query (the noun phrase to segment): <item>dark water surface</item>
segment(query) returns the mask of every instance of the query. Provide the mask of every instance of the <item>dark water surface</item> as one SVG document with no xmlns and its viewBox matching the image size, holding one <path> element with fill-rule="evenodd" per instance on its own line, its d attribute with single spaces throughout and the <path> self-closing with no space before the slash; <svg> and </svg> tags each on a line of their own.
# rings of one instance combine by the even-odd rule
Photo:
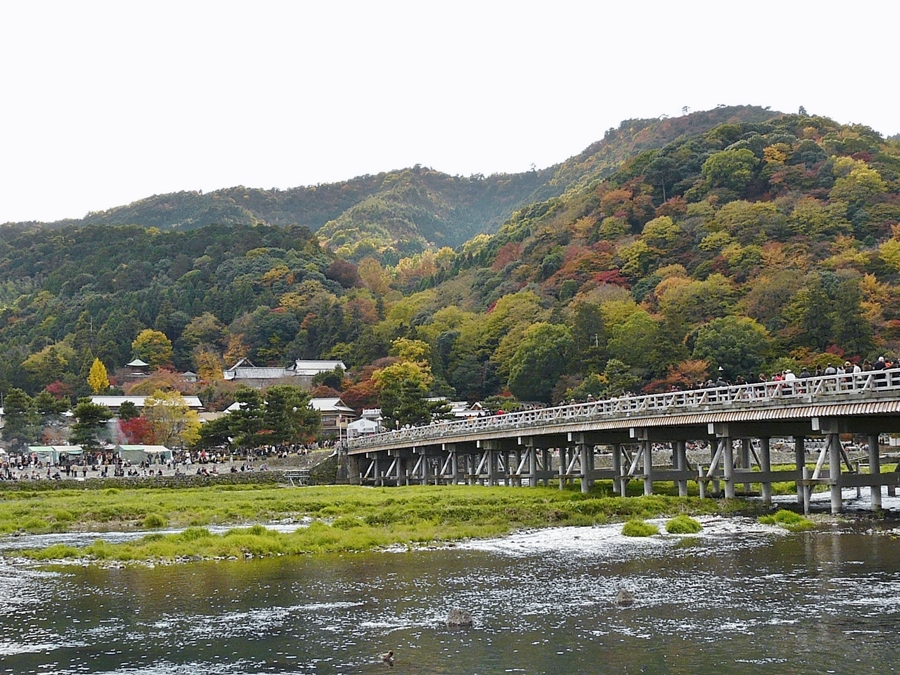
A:
<svg viewBox="0 0 900 675">
<path fill-rule="evenodd" d="M 35 572 L 10 563 L 0 564 L 0 673 L 28 674 L 123 673 L 133 674 L 378 673 L 891 673 L 900 661 L 900 537 L 887 525 L 849 527 L 792 535 L 745 520 L 711 519 L 701 536 L 688 540 L 665 536 L 640 541 L 619 536 L 620 526 L 540 531 L 448 549 L 341 556 L 288 558 L 117 569 L 70 567 Z M 442 622 L 454 606 L 470 610 L 476 623 L 469 629 L 448 629 Z M 621 609 L 610 602 L 623 586 L 636 595 L 635 605 Z M 390 648 L 396 655 L 392 667 L 377 657 Z"/>
</svg>

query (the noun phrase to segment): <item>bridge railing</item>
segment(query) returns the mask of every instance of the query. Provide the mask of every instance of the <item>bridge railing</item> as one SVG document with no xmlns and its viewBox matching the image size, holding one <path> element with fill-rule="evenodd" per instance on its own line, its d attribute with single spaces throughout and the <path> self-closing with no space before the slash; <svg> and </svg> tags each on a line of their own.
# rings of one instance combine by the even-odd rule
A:
<svg viewBox="0 0 900 675">
<path fill-rule="evenodd" d="M 750 408 L 771 405 L 781 405 L 792 399 L 810 403 L 873 392 L 900 391 L 900 368 L 866 372 L 698 389 L 637 396 L 625 396 L 588 402 L 452 421 L 437 421 L 425 426 L 405 428 L 349 439 L 350 451 L 408 442 L 417 443 L 435 442 L 444 438 L 466 436 L 478 437 L 485 432 L 560 426 L 573 423 L 677 412 L 711 411 L 744 407 Z"/>
</svg>

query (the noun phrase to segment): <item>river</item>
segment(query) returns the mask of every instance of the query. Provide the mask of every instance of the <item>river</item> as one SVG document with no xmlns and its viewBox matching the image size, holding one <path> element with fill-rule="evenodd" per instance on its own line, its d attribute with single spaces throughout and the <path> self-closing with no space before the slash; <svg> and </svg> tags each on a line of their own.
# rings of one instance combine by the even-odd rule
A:
<svg viewBox="0 0 900 675">
<path fill-rule="evenodd" d="M 662 535 L 646 539 L 623 538 L 620 526 L 550 529 L 440 549 L 322 557 L 314 556 L 104 569 L 74 566 L 35 570 L 16 563 L 9 539 L 0 574 L 0 672 L 18 675 L 94 674 L 175 675 L 294 673 L 647 673 L 891 673 L 900 661 L 900 530 L 895 522 L 862 520 L 795 535 L 745 519 L 710 518 L 700 535 L 688 538 Z M 443 625 L 449 610 L 456 607 L 472 612 L 473 627 L 453 630 Z M 611 602 L 622 587 L 634 592 L 635 604 L 619 608 Z M 392 663 L 382 662 L 379 655 L 391 649 L 396 654 Z M 15 547 L 48 541 L 30 536 Z"/>
</svg>

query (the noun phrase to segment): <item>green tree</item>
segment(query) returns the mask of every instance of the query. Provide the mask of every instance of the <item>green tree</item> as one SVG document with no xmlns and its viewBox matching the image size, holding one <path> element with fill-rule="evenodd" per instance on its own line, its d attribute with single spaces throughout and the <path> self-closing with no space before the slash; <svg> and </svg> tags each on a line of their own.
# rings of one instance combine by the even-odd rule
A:
<svg viewBox="0 0 900 675">
<path fill-rule="evenodd" d="M 256 448 L 256 440 L 259 433 L 262 429 L 264 399 L 259 391 L 246 387 L 241 387 L 235 393 L 235 402 L 239 406 L 222 419 L 228 420 L 225 424 L 233 444 L 240 448 Z M 214 431 L 219 431 L 217 426 Z"/>
<path fill-rule="evenodd" d="M 55 381 L 65 379 L 69 364 L 75 357 L 75 351 L 66 344 L 60 343 L 47 346 L 40 351 L 30 355 L 22 364 L 22 368 L 30 375 L 36 389 L 41 389 Z"/>
<path fill-rule="evenodd" d="M 98 449 L 100 445 L 98 437 L 103 430 L 106 422 L 114 416 L 107 406 L 95 404 L 88 398 L 80 398 L 73 412 L 76 420 L 71 429 L 70 440 L 88 450 Z"/>
<path fill-rule="evenodd" d="M 752 151 L 746 148 L 741 148 L 721 151 L 710 156 L 704 163 L 702 167 L 702 175 L 709 183 L 711 187 L 723 187 L 742 192 L 754 180 L 759 161 Z"/>
<path fill-rule="evenodd" d="M 156 369 L 171 362 L 173 351 L 172 343 L 164 333 L 151 329 L 145 329 L 139 333 L 132 343 L 132 347 L 134 355 L 149 364 L 152 369 Z"/>
<path fill-rule="evenodd" d="M 713 369 L 721 367 L 726 378 L 733 381 L 739 374 L 749 379 L 757 373 L 769 354 L 770 340 L 768 333 L 764 327 L 751 318 L 738 316 L 727 316 L 710 322 L 696 331 L 696 337 L 694 341 L 693 358 L 709 360 Z"/>
<path fill-rule="evenodd" d="M 92 364 L 87 380 L 88 384 L 91 388 L 94 394 L 96 394 L 107 389 L 110 385 L 106 368 L 99 358 L 95 358 Z"/>
<path fill-rule="evenodd" d="M 126 400 L 120 405 L 117 416 L 120 420 L 128 420 L 140 417 L 140 413 L 135 404 L 131 400 Z"/>
<path fill-rule="evenodd" d="M 667 343 L 661 332 L 661 326 L 650 314 L 643 310 L 638 310 L 629 316 L 626 322 L 611 327 L 608 347 L 610 356 L 627 364 L 631 369 L 645 377 L 657 373 L 664 373 L 668 365 L 678 359 L 678 355 L 673 346 Z"/>
<path fill-rule="evenodd" d="M 843 349 L 846 353 L 856 355 L 864 355 L 870 353 L 874 347 L 872 326 L 864 316 L 861 304 L 862 299 L 857 279 L 850 279 L 843 282 L 836 290 L 833 309 L 833 326 L 835 343 Z"/>
<path fill-rule="evenodd" d="M 603 377 L 606 382 L 607 394 L 614 397 L 619 396 L 628 391 L 631 391 L 640 382 L 640 378 L 635 375 L 630 367 L 624 362 L 618 359 L 613 358 L 608 361 L 604 370 Z"/>
<path fill-rule="evenodd" d="M 823 351 L 834 342 L 833 327 L 833 321 L 830 310 L 831 304 L 831 299 L 826 291 L 820 276 L 815 274 L 806 285 L 796 292 L 785 313 L 789 321 L 788 331 L 797 344 L 814 348 L 818 351 Z"/>
<path fill-rule="evenodd" d="M 670 251 L 678 240 L 682 233 L 680 227 L 668 216 L 660 216 L 648 222 L 644 227 L 641 237 L 648 245 L 660 252 L 666 252 Z"/>
<path fill-rule="evenodd" d="M 321 426 L 321 416 L 319 412 L 310 407 L 310 394 L 302 388 L 291 385 L 275 385 L 266 390 L 260 431 L 257 435 L 259 445 L 271 445 L 278 446 L 288 444 L 305 442 L 314 439 Z"/>
<path fill-rule="evenodd" d="M 58 416 L 67 411 L 69 407 L 68 401 L 64 399 L 58 399 L 46 390 L 42 390 L 34 399 L 35 410 L 45 424 L 58 418 Z"/>
<path fill-rule="evenodd" d="M 428 424 L 431 420 L 431 407 L 427 399 L 428 391 L 433 379 L 430 373 L 419 364 L 407 361 L 393 364 L 375 372 L 372 377 L 378 389 L 378 398 L 385 424 L 388 428 L 406 425 Z"/>
<path fill-rule="evenodd" d="M 21 389 L 15 388 L 8 392 L 3 401 L 4 425 L 2 431 L 4 441 L 8 444 L 11 449 L 20 450 L 25 446 L 37 440 L 39 431 L 38 418 L 33 399 Z"/>
<path fill-rule="evenodd" d="M 558 379 L 566 371 L 570 353 L 575 345 L 569 327 L 541 322 L 533 325 L 526 332 L 510 363 L 509 389 L 520 400 L 528 400 L 550 402 L 552 390 Z"/>
</svg>

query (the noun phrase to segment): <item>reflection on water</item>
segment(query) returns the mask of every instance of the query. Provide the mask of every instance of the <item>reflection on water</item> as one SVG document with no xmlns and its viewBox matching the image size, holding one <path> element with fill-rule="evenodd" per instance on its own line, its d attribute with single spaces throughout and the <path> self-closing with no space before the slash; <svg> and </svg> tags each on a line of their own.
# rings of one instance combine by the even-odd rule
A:
<svg viewBox="0 0 900 675">
<path fill-rule="evenodd" d="M 621 538 L 619 526 L 548 530 L 440 550 L 323 557 L 301 557 L 110 570 L 77 567 L 38 571 L 0 564 L 0 673 L 248 674 L 277 673 L 719 673 L 892 672 L 900 650 L 895 641 L 900 599 L 900 546 L 889 532 L 841 530 L 793 535 L 742 520 L 710 519 L 701 535 L 685 542 L 667 535 L 646 540 Z M 453 606 L 469 610 L 476 621 L 471 629 L 448 629 L 443 622 Z M 616 608 L 611 601 L 623 586 L 635 594 L 637 602 L 630 608 Z M 396 653 L 392 667 L 378 657 L 390 648 Z"/>
</svg>

